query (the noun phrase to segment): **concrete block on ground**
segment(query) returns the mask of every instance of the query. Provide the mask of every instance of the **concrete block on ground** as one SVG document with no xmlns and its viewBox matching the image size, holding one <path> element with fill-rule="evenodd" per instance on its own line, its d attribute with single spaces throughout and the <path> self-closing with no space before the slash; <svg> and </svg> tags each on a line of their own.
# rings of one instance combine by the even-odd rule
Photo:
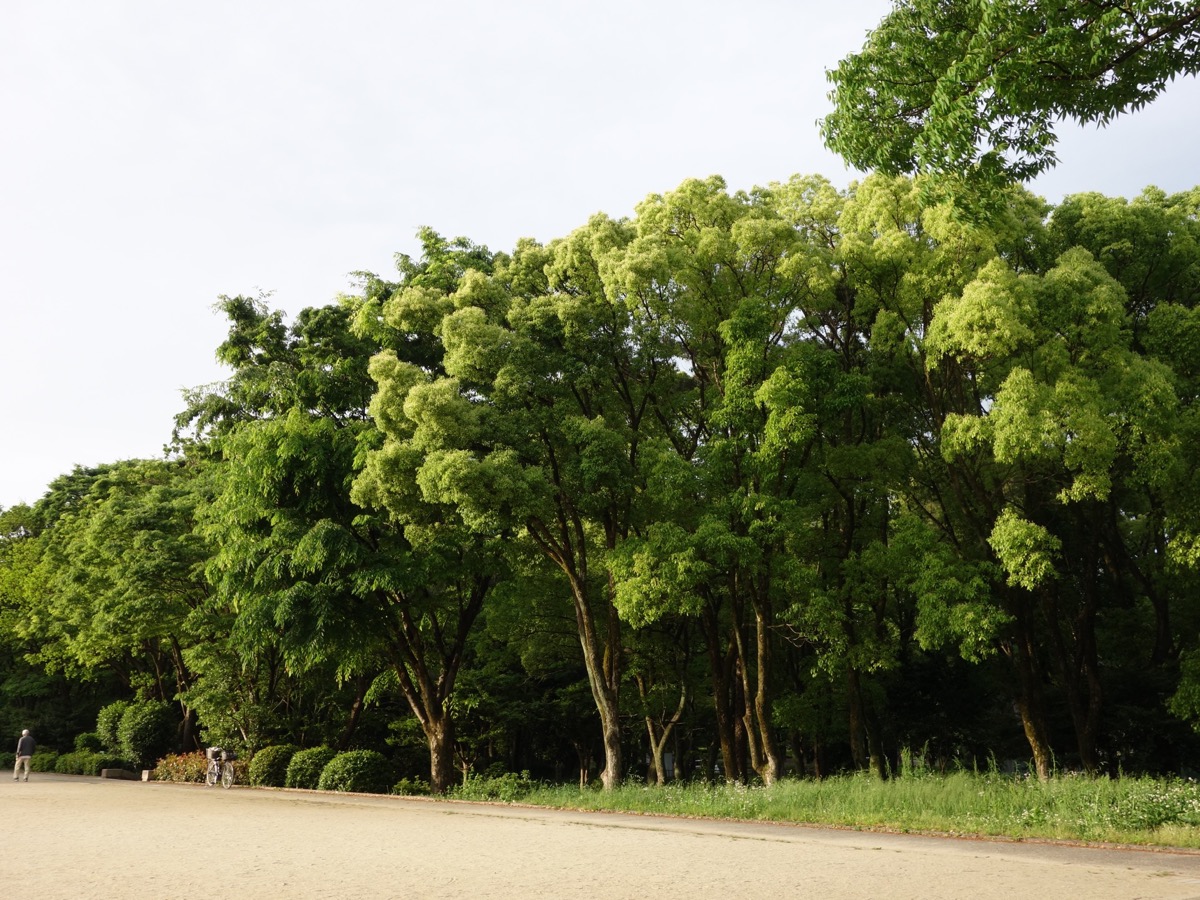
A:
<svg viewBox="0 0 1200 900">
<path fill-rule="evenodd" d="M 116 768 L 106 768 L 101 770 L 100 775 L 101 778 L 136 780 L 140 777 L 136 774 L 127 770 Z"/>
</svg>

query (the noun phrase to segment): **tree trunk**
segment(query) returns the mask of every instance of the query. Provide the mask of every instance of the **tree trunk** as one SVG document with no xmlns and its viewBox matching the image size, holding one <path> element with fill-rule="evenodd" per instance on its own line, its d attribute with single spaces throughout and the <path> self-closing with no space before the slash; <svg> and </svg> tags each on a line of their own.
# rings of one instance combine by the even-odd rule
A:
<svg viewBox="0 0 1200 900">
<path fill-rule="evenodd" d="M 856 769 L 865 770 L 868 766 L 868 754 L 864 743 L 865 731 L 863 720 L 862 700 L 857 669 L 852 665 L 847 667 L 847 685 L 849 742 L 852 762 Z"/>
<path fill-rule="evenodd" d="M 348 750 L 365 704 L 365 697 L 372 680 L 361 674 L 355 678 L 355 697 L 345 724 L 334 745 L 338 750 Z"/>
<path fill-rule="evenodd" d="M 715 604 L 711 601 L 705 604 L 701 620 L 710 666 L 710 676 L 718 740 L 725 779 L 729 781 L 739 780 L 735 735 L 731 705 L 731 686 L 734 657 L 723 650 L 719 623 Z M 711 776 L 711 766 L 705 777 Z"/>
<path fill-rule="evenodd" d="M 757 668 L 757 676 L 754 703 L 755 721 L 761 753 L 756 770 L 765 785 L 770 785 L 776 782 L 782 774 L 782 758 L 773 732 L 772 713 L 772 702 L 770 694 L 770 679 L 773 657 L 771 641 L 772 610 L 764 588 L 755 605 Z"/>
<path fill-rule="evenodd" d="M 1030 746 L 1038 779 L 1046 782 L 1051 775 L 1053 757 L 1047 734 L 1040 677 L 1028 632 L 1027 616 L 1023 612 L 1017 616 L 1018 636 L 1011 648 L 1010 654 L 1016 670 L 1019 686 L 1017 704 L 1025 736 Z"/>
<path fill-rule="evenodd" d="M 454 758 L 455 738 L 453 721 L 450 715 L 443 713 L 442 715 L 428 718 L 423 729 L 426 737 L 430 756 L 430 784 L 432 792 L 441 795 L 452 787 L 457 775 Z"/>
</svg>

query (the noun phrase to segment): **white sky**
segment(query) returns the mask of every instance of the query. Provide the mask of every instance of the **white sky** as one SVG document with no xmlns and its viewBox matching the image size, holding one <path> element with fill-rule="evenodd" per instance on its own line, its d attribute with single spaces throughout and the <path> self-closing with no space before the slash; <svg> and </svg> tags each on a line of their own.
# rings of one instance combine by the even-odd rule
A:
<svg viewBox="0 0 1200 900">
<path fill-rule="evenodd" d="M 885 0 L 802 3 L 791 0 L 643 0 L 414 3 L 402 0 L 153 2 L 149 0 L 4 0 L 0 60 L 0 508 L 40 498 L 48 482 L 76 466 L 159 455 L 182 404 L 180 390 L 225 377 L 212 358 L 226 327 L 211 307 L 220 294 L 272 292 L 271 304 L 289 312 L 326 303 L 351 286 L 347 273 L 363 269 L 391 276 L 393 252 L 418 253 L 414 232 L 423 225 L 507 251 L 522 235 L 548 241 L 582 225 L 594 211 L 626 216 L 645 194 L 670 190 L 685 178 L 721 174 L 737 189 L 817 171 L 843 187 L 853 175 L 822 147 L 815 122 L 828 111 L 824 71 L 854 49 L 891 5 Z M 1188 78 L 1151 107 L 1108 128 L 1064 132 L 1058 168 L 1033 186 L 1050 200 L 1084 189 L 1131 197 L 1151 182 L 1171 192 L 1195 186 L 1200 85 Z"/>
</svg>

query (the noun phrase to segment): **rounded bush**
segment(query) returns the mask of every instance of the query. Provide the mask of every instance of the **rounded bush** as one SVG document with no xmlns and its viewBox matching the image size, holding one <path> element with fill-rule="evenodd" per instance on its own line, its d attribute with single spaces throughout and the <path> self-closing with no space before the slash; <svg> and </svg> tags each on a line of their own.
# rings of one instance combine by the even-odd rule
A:
<svg viewBox="0 0 1200 900">
<path fill-rule="evenodd" d="M 124 700 L 118 700 L 100 709 L 97 718 L 97 725 L 96 732 L 99 736 L 102 744 L 102 748 L 112 753 L 120 753 L 120 742 L 118 734 L 118 727 L 125 712 L 131 705 L 130 701 Z"/>
<path fill-rule="evenodd" d="M 172 749 L 175 743 L 177 726 L 176 715 L 169 704 L 159 701 L 130 704 L 123 714 L 117 729 L 121 755 L 142 768 L 151 768 L 156 760 Z"/>
<path fill-rule="evenodd" d="M 298 751 L 292 757 L 288 765 L 285 780 L 285 787 L 292 788 L 316 789 L 324 768 L 338 753 L 331 748 L 323 746 Z"/>
<path fill-rule="evenodd" d="M 388 793 L 395 779 L 394 767 L 381 753 L 371 750 L 355 750 L 340 753 L 326 765 L 320 777 L 318 785 L 319 790 L 368 793 Z"/>
<path fill-rule="evenodd" d="M 285 787 L 289 764 L 292 758 L 300 749 L 296 745 L 286 744 L 265 747 L 253 757 L 248 770 L 249 784 L 253 786 L 272 787 Z"/>
<path fill-rule="evenodd" d="M 76 736 L 74 743 L 75 750 L 96 753 L 102 752 L 105 748 L 104 743 L 99 734 L 95 732 L 85 732 Z"/>
</svg>

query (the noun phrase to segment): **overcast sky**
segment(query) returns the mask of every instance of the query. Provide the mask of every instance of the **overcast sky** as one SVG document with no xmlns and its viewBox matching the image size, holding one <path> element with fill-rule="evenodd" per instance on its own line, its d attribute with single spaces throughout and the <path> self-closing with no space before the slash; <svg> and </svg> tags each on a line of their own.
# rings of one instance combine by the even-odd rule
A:
<svg viewBox="0 0 1200 900">
<path fill-rule="evenodd" d="M 353 270 L 392 274 L 393 252 L 418 252 L 414 234 L 423 225 L 506 251 L 523 235 L 546 241 L 565 235 L 599 210 L 621 217 L 648 193 L 670 190 L 686 178 L 721 174 L 735 190 L 816 171 L 843 187 L 855 176 L 822 147 L 815 122 L 828 111 L 826 70 L 855 49 L 891 5 L 884 0 L 801 3 L 790 0 L 642 0 L 420 3 L 382 0 L 172 3 L 5 0 L 0 52 L 0 507 L 38 500 L 51 480 L 76 466 L 161 455 L 184 389 L 225 377 L 212 358 L 226 328 L 211 307 L 220 294 L 272 292 L 271 303 L 291 314 L 350 289 Z M 1194 158 L 1200 135 L 1200 87 L 1188 78 L 1149 108 L 1104 130 L 1065 130 L 1060 145 L 1061 166 L 1033 186 L 1050 201 L 1082 189 L 1132 197 L 1149 183 L 1174 192 L 1200 183 Z"/>
</svg>

